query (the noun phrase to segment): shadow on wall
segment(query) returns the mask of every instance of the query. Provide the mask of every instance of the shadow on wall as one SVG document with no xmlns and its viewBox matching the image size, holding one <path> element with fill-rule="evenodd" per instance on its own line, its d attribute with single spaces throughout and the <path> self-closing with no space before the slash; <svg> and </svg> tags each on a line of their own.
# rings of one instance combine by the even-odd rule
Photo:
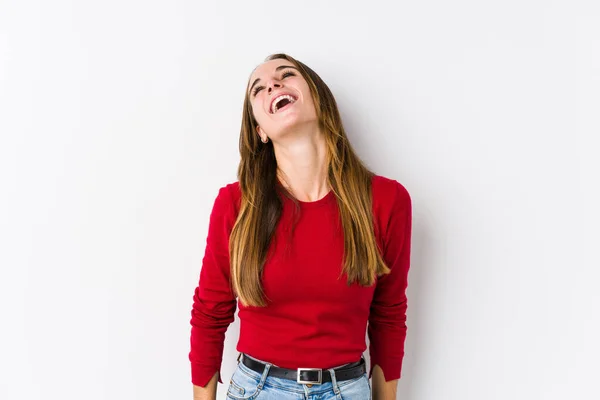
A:
<svg viewBox="0 0 600 400">
<path fill-rule="evenodd" d="M 407 335 L 402 375 L 398 387 L 398 399 L 409 400 L 416 400 L 422 398 L 422 394 L 414 392 L 416 388 L 428 387 L 429 376 L 427 372 L 427 366 L 418 360 L 436 359 L 425 353 L 435 351 L 427 341 L 432 334 L 426 330 L 435 325 L 420 316 L 432 315 L 429 307 L 433 304 L 427 300 L 433 298 L 428 283 L 434 274 L 435 262 L 432 255 L 445 253 L 439 249 L 435 250 L 431 247 L 444 241 L 435 240 L 432 236 L 434 222 L 430 214 L 415 197 L 411 192 L 413 203 L 413 226 L 411 256 L 411 268 L 409 272 L 409 281 L 407 293 L 408 300 L 407 321 Z"/>
</svg>

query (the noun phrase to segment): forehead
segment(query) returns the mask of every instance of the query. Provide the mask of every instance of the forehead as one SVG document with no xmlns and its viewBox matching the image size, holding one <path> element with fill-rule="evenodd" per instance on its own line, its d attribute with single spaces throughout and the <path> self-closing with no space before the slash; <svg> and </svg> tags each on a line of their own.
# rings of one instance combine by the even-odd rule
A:
<svg viewBox="0 0 600 400">
<path fill-rule="evenodd" d="M 265 77 L 263 76 L 268 76 L 274 73 L 276 68 L 282 65 L 288 65 L 293 67 L 294 65 L 293 63 L 287 60 L 283 59 L 276 59 L 274 60 L 270 60 L 263 63 L 257 66 L 253 71 L 250 77 L 250 82 L 253 82 L 255 79 Z"/>
</svg>

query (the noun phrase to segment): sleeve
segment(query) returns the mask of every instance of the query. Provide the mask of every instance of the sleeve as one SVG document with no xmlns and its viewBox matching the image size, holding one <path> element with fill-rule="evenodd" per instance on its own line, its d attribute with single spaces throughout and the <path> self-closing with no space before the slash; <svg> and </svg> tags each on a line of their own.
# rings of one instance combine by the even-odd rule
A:
<svg viewBox="0 0 600 400">
<path fill-rule="evenodd" d="M 199 284 L 195 290 L 191 315 L 191 331 L 189 359 L 191 363 L 191 380 L 194 385 L 205 387 L 215 373 L 219 372 L 218 382 L 223 383 L 221 379 L 221 368 L 226 328 L 234 321 L 234 314 L 236 310 L 236 299 L 230 284 L 229 237 L 236 218 L 232 197 L 228 192 L 227 186 L 220 189 L 211 212 L 205 251 L 200 272 Z"/>
<path fill-rule="evenodd" d="M 391 269 L 390 273 L 382 276 L 378 279 L 370 309 L 368 329 L 370 359 L 371 363 L 369 377 L 371 377 L 374 365 L 379 365 L 382 369 L 386 381 L 400 379 L 404 352 L 404 346 L 407 328 L 406 323 L 407 300 L 406 293 L 410 263 L 412 216 L 412 207 L 411 198 L 407 190 L 399 183 L 394 180 L 396 187 L 392 194 L 394 198 L 384 231 L 382 255 L 387 266 Z"/>
</svg>

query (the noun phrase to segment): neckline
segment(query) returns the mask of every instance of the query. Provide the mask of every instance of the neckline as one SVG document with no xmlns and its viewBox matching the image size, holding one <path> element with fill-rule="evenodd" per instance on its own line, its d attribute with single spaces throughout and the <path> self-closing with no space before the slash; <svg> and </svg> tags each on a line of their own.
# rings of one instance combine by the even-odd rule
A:
<svg viewBox="0 0 600 400">
<path fill-rule="evenodd" d="M 302 208 L 304 209 L 309 208 L 313 208 L 321 206 L 327 204 L 331 202 L 335 199 L 335 196 L 333 190 L 330 190 L 325 196 L 317 200 L 311 201 L 303 201 L 296 199 L 301 207 Z"/>
<path fill-rule="evenodd" d="M 321 198 L 317 200 L 311 201 L 304 201 L 297 199 L 295 199 L 298 203 L 301 209 L 310 209 L 320 207 L 326 205 L 335 201 L 335 195 L 332 189 L 326 195 Z M 283 193 L 279 193 L 285 202 L 293 203 L 293 200 L 287 196 Z"/>
</svg>

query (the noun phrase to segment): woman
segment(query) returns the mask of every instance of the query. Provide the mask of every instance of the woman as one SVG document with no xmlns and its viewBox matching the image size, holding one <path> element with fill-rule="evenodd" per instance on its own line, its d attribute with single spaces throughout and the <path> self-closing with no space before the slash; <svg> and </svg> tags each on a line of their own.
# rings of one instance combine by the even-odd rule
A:
<svg viewBox="0 0 600 400">
<path fill-rule="evenodd" d="M 211 213 L 206 250 L 193 304 L 190 358 L 195 399 L 215 399 L 217 382 L 223 383 L 220 376 L 225 332 L 239 305 L 240 332 L 238 365 L 229 383 L 227 397 L 234 400 L 255 399 L 353 399 L 362 400 L 372 398 L 369 378 L 373 377 L 373 399 L 394 399 L 401 370 L 406 332 L 406 292 L 410 258 L 412 209 L 410 196 L 402 184 L 369 171 L 354 152 L 345 133 L 334 97 L 325 83 L 306 65 L 285 54 L 274 54 L 252 72 L 246 92 L 240 138 L 241 159 L 238 171 L 238 181 L 220 189 Z M 371 366 L 369 374 L 363 358 L 366 330 L 369 337 Z"/>
</svg>

